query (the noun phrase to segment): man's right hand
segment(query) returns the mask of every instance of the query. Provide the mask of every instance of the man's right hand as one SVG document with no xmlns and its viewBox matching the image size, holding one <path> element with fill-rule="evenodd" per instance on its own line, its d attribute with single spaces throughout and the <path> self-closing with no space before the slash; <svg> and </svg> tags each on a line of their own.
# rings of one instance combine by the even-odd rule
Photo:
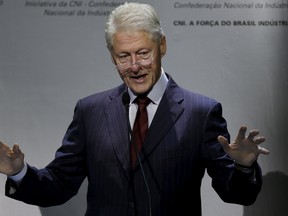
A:
<svg viewBox="0 0 288 216">
<path fill-rule="evenodd" d="M 20 151 L 19 145 L 15 144 L 14 145 L 12 149 L 10 148 L 5 144 L 0 141 L 0 173 L 10 176 L 14 175 L 18 173 L 23 169 L 24 165 L 24 155 L 21 150 Z"/>
</svg>

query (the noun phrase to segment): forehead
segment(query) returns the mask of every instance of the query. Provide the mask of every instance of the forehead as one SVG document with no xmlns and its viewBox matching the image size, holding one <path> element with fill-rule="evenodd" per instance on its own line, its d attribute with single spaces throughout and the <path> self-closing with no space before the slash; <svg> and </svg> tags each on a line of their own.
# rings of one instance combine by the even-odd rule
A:
<svg viewBox="0 0 288 216">
<path fill-rule="evenodd" d="M 153 39 L 150 33 L 149 33 L 145 31 L 137 31 L 129 32 L 125 31 L 121 31 L 114 34 L 113 39 L 113 51 L 117 53 L 118 52 L 134 52 L 140 49 L 151 49 L 158 44 Z"/>
</svg>

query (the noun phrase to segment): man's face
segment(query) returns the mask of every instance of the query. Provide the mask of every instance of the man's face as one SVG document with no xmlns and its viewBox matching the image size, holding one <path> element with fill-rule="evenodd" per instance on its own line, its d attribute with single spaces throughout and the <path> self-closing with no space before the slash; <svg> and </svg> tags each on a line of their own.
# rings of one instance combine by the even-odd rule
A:
<svg viewBox="0 0 288 216">
<path fill-rule="evenodd" d="M 158 80 L 161 74 L 161 58 L 165 55 L 166 49 L 166 41 L 164 36 L 159 43 L 152 39 L 151 35 L 145 31 L 141 31 L 129 32 L 123 31 L 115 34 L 113 38 L 113 48 L 111 52 L 112 57 L 113 61 L 116 65 L 118 72 L 122 79 L 129 88 L 136 94 L 143 94 L 149 92 Z"/>
</svg>

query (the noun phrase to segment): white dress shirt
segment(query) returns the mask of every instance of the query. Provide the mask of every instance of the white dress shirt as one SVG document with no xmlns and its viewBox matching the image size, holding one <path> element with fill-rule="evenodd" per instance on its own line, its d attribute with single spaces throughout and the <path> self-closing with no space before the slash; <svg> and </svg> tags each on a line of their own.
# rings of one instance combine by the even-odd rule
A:
<svg viewBox="0 0 288 216">
<path fill-rule="evenodd" d="M 159 79 L 147 96 L 151 101 L 151 103 L 146 107 L 147 111 L 148 119 L 148 127 L 150 126 L 155 114 L 159 104 L 165 91 L 168 81 L 168 79 L 164 72 L 163 68 L 161 68 L 161 74 Z M 138 108 L 138 106 L 134 101 L 138 95 L 134 95 L 132 91 L 128 88 L 129 97 L 130 95 L 129 114 L 129 118 L 131 127 L 132 129 L 135 121 Z"/>
</svg>

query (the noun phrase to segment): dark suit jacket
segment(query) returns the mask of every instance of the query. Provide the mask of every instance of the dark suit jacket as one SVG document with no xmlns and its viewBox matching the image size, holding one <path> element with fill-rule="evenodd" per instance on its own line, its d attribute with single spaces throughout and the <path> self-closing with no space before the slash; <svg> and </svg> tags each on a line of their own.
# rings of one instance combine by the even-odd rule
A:
<svg viewBox="0 0 288 216">
<path fill-rule="evenodd" d="M 130 215 L 147 216 L 149 208 L 148 194 L 139 165 L 132 171 L 130 167 L 130 153 L 128 129 L 124 106 L 122 102 L 122 95 L 128 88 L 123 84 L 116 88 L 90 96 L 78 101 L 75 111 L 73 120 L 63 140 L 63 145 L 58 149 L 55 159 L 44 169 L 39 170 L 30 166 L 26 175 L 18 188 L 9 179 L 6 184 L 6 195 L 24 202 L 41 206 L 60 205 L 76 194 L 83 180 L 87 177 L 89 182 L 87 198 L 87 216 L 97 215 L 125 216 Z M 229 138 L 226 126 L 226 122 L 222 116 L 222 108 L 218 102 L 210 98 L 182 89 L 169 76 L 169 83 L 150 127 L 140 155 L 150 191 L 152 206 L 153 216 L 177 215 L 181 216 L 190 215 L 201 216 L 200 185 L 206 168 L 212 179 L 212 186 L 224 201 L 246 205 L 252 204 L 256 198 L 261 186 L 261 172 L 259 166 L 255 164 L 255 172 L 248 174 L 234 169 L 233 161 L 226 156 L 217 140 L 217 136 L 221 134 Z M 16 191 L 11 191 L 11 187 L 15 187 Z"/>
</svg>

